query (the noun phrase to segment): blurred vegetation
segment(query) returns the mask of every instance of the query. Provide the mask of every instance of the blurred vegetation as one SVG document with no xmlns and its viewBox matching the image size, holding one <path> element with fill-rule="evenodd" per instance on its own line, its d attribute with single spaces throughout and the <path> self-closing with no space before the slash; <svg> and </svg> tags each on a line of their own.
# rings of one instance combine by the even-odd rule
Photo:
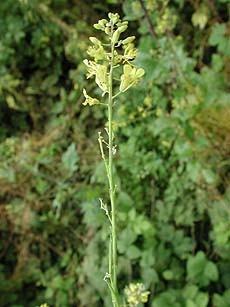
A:
<svg viewBox="0 0 230 307">
<path fill-rule="evenodd" d="M 108 198 L 105 189 L 106 180 L 96 140 L 97 131 L 103 127 L 104 110 L 97 108 L 83 108 L 82 87 L 86 88 L 88 93 L 96 91 L 84 78 L 85 69 L 82 61 L 86 56 L 88 37 L 95 33 L 91 25 L 111 11 L 119 13 L 130 21 L 130 35 L 136 35 L 139 43 L 137 65 L 144 68 L 146 72 L 143 82 L 136 88 L 125 94 L 117 108 L 115 124 L 120 143 L 116 165 L 116 174 L 118 183 L 119 222 L 119 284 L 124 288 L 132 281 L 141 281 L 152 292 L 147 306 L 158 307 L 228 307 L 230 298 L 230 159 L 229 59 L 230 54 L 229 1 L 225 0 L 184 1 L 180 0 L 105 1 L 51 0 L 9 0 L 0 2 L 0 260 L 0 307 L 35 307 L 45 302 L 50 306 L 62 307 L 73 306 L 111 306 L 103 278 L 107 268 L 107 221 L 99 207 L 98 197 Z"/>
</svg>

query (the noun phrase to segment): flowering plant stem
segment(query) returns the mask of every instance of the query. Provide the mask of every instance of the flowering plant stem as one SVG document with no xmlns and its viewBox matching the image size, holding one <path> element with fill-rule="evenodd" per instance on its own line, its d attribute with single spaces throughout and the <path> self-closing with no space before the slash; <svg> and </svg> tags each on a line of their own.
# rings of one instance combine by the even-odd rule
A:
<svg viewBox="0 0 230 307">
<path fill-rule="evenodd" d="M 112 243 L 111 245 L 109 258 L 110 268 L 111 271 L 109 272 L 111 277 L 114 290 L 116 296 L 118 295 L 117 288 L 117 236 L 116 215 L 115 192 L 114 178 L 113 165 L 113 136 L 114 138 L 113 131 L 113 81 L 114 49 L 114 45 L 112 42 L 111 49 L 111 58 L 110 62 L 109 81 L 109 86 L 108 109 L 108 114 L 109 132 L 108 130 L 109 138 L 109 174 L 108 172 L 110 198 L 111 206 L 111 237 Z M 120 306 L 115 304 L 114 306 Z"/>
<path fill-rule="evenodd" d="M 89 37 L 94 46 L 88 48 L 87 52 L 94 60 L 83 60 L 88 72 L 87 79 L 95 75 L 95 81 L 98 86 L 103 92 L 102 97 L 108 95 L 108 103 L 101 103 L 99 100 L 88 95 L 85 89 L 82 90 L 85 97 L 85 101 L 82 105 L 107 105 L 108 115 L 108 128 L 105 129 L 108 135 L 108 141 L 107 143 L 99 131 L 98 135 L 98 139 L 102 158 L 104 162 L 108 180 L 110 204 L 109 209 L 102 199 L 99 199 L 101 204 L 101 209 L 104 210 L 110 224 L 109 264 L 109 273 L 106 273 L 104 279 L 108 286 L 110 291 L 113 304 L 113 307 L 120 307 L 120 297 L 117 285 L 117 224 L 116 220 L 117 216 L 116 201 L 115 197 L 116 187 L 114 177 L 113 157 L 116 152 L 116 146 L 114 145 L 113 120 L 113 113 L 114 101 L 119 95 L 138 83 L 141 78 L 144 74 L 143 68 L 136 68 L 132 62 L 136 55 L 136 50 L 133 43 L 134 36 L 121 40 L 120 35 L 128 28 L 128 22 L 121 20 L 118 14 L 108 13 L 109 20 L 103 19 L 93 26 L 98 30 L 105 32 L 107 40 L 106 45 L 94 37 Z M 114 77 L 114 70 L 123 65 L 123 72 L 118 79 Z M 113 80 L 120 84 L 118 92 L 113 94 Z M 106 145 L 108 152 L 108 159 L 103 146 Z"/>
</svg>

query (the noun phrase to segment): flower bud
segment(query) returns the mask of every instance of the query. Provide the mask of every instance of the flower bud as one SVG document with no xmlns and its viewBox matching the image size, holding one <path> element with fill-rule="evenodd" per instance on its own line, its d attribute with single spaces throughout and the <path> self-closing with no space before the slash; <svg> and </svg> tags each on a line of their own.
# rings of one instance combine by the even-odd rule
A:
<svg viewBox="0 0 230 307">
<path fill-rule="evenodd" d="M 123 45 L 131 43 L 135 40 L 135 36 L 130 36 L 132 37 L 129 37 L 123 40 L 122 43 Z"/>
<path fill-rule="evenodd" d="M 94 45 L 99 46 L 101 45 L 101 42 L 95 37 L 89 37 L 89 39 Z"/>
<path fill-rule="evenodd" d="M 128 21 L 122 21 L 124 22 L 119 22 L 117 23 L 117 27 L 123 26 L 124 25 L 128 25 Z"/>
<path fill-rule="evenodd" d="M 118 29 L 120 33 L 124 32 L 124 30 L 125 32 L 128 26 L 127 25 L 123 25 L 119 27 L 118 27 L 117 31 Z"/>
<path fill-rule="evenodd" d="M 111 20 L 113 24 L 116 24 L 120 19 L 120 18 L 119 14 L 115 13 L 116 14 L 110 13 L 109 12 L 108 16 L 110 20 Z"/>
<path fill-rule="evenodd" d="M 112 30 L 108 27 L 105 28 L 105 32 L 108 36 L 109 35 L 111 31 Z"/>
<path fill-rule="evenodd" d="M 105 25 L 107 22 L 107 20 L 106 19 L 102 19 L 97 22 L 100 24 L 100 25 L 105 27 Z"/>
<path fill-rule="evenodd" d="M 94 28 L 98 30 L 102 30 L 103 31 L 105 27 L 105 25 L 107 22 L 107 20 L 106 19 L 102 19 L 100 20 L 99 20 L 97 24 L 94 24 Z"/>
<path fill-rule="evenodd" d="M 103 30 L 101 26 L 97 23 L 98 24 L 94 24 L 93 27 L 98 30 Z"/>
<path fill-rule="evenodd" d="M 113 34 L 111 41 L 114 45 L 115 44 L 117 43 L 119 39 L 120 33 L 120 32 L 118 28 Z"/>
</svg>

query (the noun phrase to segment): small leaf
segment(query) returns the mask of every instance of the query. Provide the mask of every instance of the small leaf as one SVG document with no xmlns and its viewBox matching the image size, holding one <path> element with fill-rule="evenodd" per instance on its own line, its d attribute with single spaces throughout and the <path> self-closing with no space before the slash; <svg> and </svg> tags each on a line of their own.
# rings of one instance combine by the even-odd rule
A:
<svg viewBox="0 0 230 307">
<path fill-rule="evenodd" d="M 219 51 L 225 54 L 230 56 L 229 39 L 227 35 L 227 27 L 225 23 L 221 23 L 223 24 L 215 24 L 213 27 L 211 34 L 209 38 L 209 44 L 212 46 L 217 46 L 218 50 Z"/>
<path fill-rule="evenodd" d="M 199 280 L 199 276 L 203 273 L 203 270 L 205 266 L 207 259 L 206 261 L 206 257 L 203 251 L 199 251 L 194 257 L 190 257 L 188 260 L 187 265 L 187 269 L 188 279 L 195 280 L 198 278 Z"/>
<path fill-rule="evenodd" d="M 210 261 L 209 260 L 205 267 L 204 274 L 208 279 L 214 281 L 218 280 L 218 276 L 219 276 L 216 264 Z"/>
<path fill-rule="evenodd" d="M 122 231 L 119 237 L 118 245 L 118 249 L 120 253 L 124 253 L 131 244 L 136 240 L 137 236 L 130 228 L 127 228 Z"/>
<path fill-rule="evenodd" d="M 8 106 L 10 109 L 19 110 L 20 108 L 16 103 L 15 98 L 11 95 L 7 95 L 6 97 L 6 101 Z"/>
<path fill-rule="evenodd" d="M 173 272 L 170 270 L 165 270 L 163 273 L 163 275 L 164 279 L 168 280 L 172 280 L 173 278 Z"/>
<path fill-rule="evenodd" d="M 136 259 L 140 257 L 141 253 L 140 249 L 135 246 L 136 245 L 132 245 L 127 249 L 126 253 L 128 258 L 132 260 L 132 259 Z"/>
<path fill-rule="evenodd" d="M 209 38 L 209 44 L 212 46 L 219 45 L 221 42 L 226 31 L 226 25 L 224 24 L 215 24 L 212 30 L 211 36 Z"/>
<path fill-rule="evenodd" d="M 62 156 L 62 162 L 64 166 L 70 173 L 71 174 L 78 168 L 77 163 L 79 159 L 78 155 L 76 151 L 76 148 L 74 143 L 72 143 L 67 149 Z"/>
<path fill-rule="evenodd" d="M 216 175 L 212 170 L 208 169 L 203 169 L 202 172 L 202 174 L 207 184 L 212 184 L 216 183 L 217 179 L 217 176 Z"/>
</svg>

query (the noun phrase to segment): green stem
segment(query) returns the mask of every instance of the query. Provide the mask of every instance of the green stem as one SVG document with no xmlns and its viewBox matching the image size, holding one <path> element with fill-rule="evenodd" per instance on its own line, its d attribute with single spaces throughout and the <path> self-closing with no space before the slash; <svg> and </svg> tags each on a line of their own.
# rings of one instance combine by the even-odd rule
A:
<svg viewBox="0 0 230 307">
<path fill-rule="evenodd" d="M 109 77 L 109 87 L 108 110 L 109 133 L 109 190 L 111 206 L 111 215 L 112 223 L 111 227 L 112 241 L 112 256 L 111 254 L 112 260 L 112 275 L 111 277 L 114 290 L 116 296 L 118 295 L 117 286 L 117 240 L 116 221 L 116 217 L 115 194 L 114 176 L 113 167 L 113 73 L 114 51 L 114 45 L 112 42 L 111 51 L 111 57 Z M 116 307 L 119 305 L 116 303 Z"/>
</svg>

